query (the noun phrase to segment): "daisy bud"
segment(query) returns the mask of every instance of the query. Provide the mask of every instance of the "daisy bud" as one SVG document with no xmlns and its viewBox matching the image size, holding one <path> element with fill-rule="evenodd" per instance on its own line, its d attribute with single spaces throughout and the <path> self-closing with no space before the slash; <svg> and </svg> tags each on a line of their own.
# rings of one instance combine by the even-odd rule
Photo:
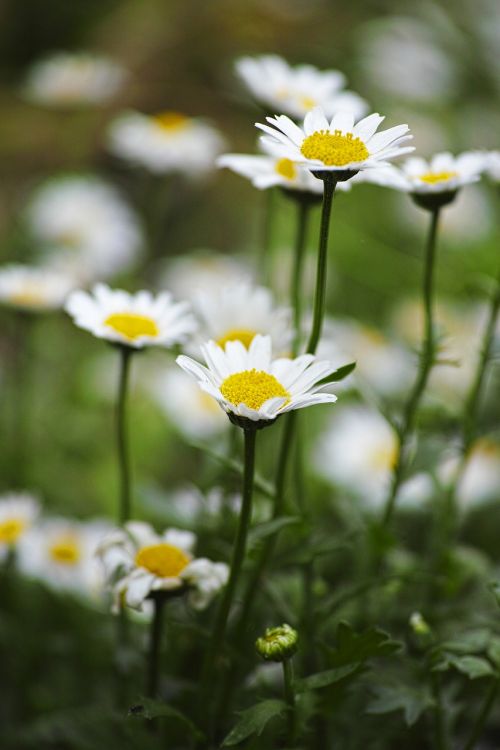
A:
<svg viewBox="0 0 500 750">
<path fill-rule="evenodd" d="M 286 623 L 280 626 L 266 629 L 264 636 L 257 639 L 255 644 L 257 652 L 267 661 L 282 662 L 291 658 L 297 650 L 298 646 L 298 632 Z"/>
<path fill-rule="evenodd" d="M 416 635 L 421 636 L 429 636 L 431 633 L 431 628 L 419 612 L 414 612 L 409 619 L 409 623 L 412 629 Z"/>
</svg>

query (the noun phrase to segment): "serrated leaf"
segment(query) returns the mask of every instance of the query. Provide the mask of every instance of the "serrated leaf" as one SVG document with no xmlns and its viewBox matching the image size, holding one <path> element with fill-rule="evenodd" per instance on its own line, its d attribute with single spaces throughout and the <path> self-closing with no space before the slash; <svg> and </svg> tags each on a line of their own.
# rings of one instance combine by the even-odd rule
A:
<svg viewBox="0 0 500 750">
<path fill-rule="evenodd" d="M 322 671 L 296 681 L 295 686 L 296 692 L 304 692 L 310 690 L 323 688 L 338 682 L 358 670 L 361 664 L 355 663 L 333 669 Z"/>
<path fill-rule="evenodd" d="M 449 664 L 472 680 L 487 676 L 493 676 L 495 673 L 491 665 L 485 658 L 473 656 L 461 656 L 459 657 L 451 654 L 447 654 L 446 659 Z"/>
<path fill-rule="evenodd" d="M 496 667 L 500 667 L 500 638 L 496 636 L 492 636 L 487 653 L 488 657 L 492 660 Z"/>
<path fill-rule="evenodd" d="M 257 525 L 252 528 L 249 533 L 249 543 L 250 545 L 260 541 L 277 533 L 288 526 L 295 525 L 301 522 L 300 518 L 296 516 L 282 516 Z"/>
<path fill-rule="evenodd" d="M 318 383 L 321 386 L 329 384 L 329 383 L 338 382 L 344 379 L 354 370 L 356 366 L 356 362 L 352 362 L 339 368 Z"/>
<path fill-rule="evenodd" d="M 287 705 L 284 701 L 275 699 L 269 699 L 256 704 L 250 708 L 240 713 L 239 721 L 223 741 L 222 746 L 234 746 L 254 734 L 260 735 L 269 721 L 273 718 L 281 715 L 288 709 Z"/>
<path fill-rule="evenodd" d="M 491 633 L 488 629 L 484 628 L 467 631 L 452 639 L 441 644 L 443 650 L 461 654 L 472 654 L 486 650 L 490 641 Z"/>
<path fill-rule="evenodd" d="M 128 712 L 128 716 L 150 720 L 158 718 L 167 718 L 174 719 L 182 723 L 193 737 L 200 740 L 204 738 L 203 734 L 189 718 L 179 710 L 164 702 L 142 697 L 137 704 L 130 707 Z"/>
<path fill-rule="evenodd" d="M 340 622 L 336 634 L 336 648 L 330 651 L 334 666 L 340 666 L 353 663 L 362 663 L 370 658 L 383 656 L 391 654 L 400 649 L 402 644 L 392 640 L 386 632 L 372 627 L 358 634 L 345 622 Z"/>
<path fill-rule="evenodd" d="M 427 709 L 433 707 L 434 701 L 431 693 L 428 687 L 424 685 L 418 686 L 412 686 L 402 683 L 398 683 L 393 685 L 382 685 L 375 688 L 376 696 L 368 705 L 367 712 L 371 714 L 383 714 L 401 710 L 404 714 L 405 721 L 408 726 L 412 726 Z"/>
</svg>

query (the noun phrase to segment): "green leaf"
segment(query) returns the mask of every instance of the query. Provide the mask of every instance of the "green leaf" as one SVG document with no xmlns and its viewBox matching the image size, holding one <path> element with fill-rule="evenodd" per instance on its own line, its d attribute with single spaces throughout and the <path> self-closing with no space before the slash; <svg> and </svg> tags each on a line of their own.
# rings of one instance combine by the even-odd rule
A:
<svg viewBox="0 0 500 750">
<path fill-rule="evenodd" d="M 352 362 L 348 364 L 341 367 L 336 370 L 331 374 L 325 378 L 319 381 L 318 385 L 325 385 L 331 383 L 340 381 L 344 379 L 354 370 L 356 366 L 356 362 Z"/>
<path fill-rule="evenodd" d="M 368 705 L 367 712 L 371 714 L 383 714 L 401 710 L 404 714 L 405 721 L 408 726 L 412 726 L 427 709 L 433 707 L 434 703 L 432 695 L 429 688 L 424 685 L 413 686 L 399 682 L 392 685 L 382 685 L 375 688 L 376 696 Z"/>
<path fill-rule="evenodd" d="M 446 657 L 448 664 L 467 676 L 471 680 L 494 675 L 495 673 L 490 663 L 485 658 L 473 656 L 455 656 L 451 654 L 447 654 Z"/>
<path fill-rule="evenodd" d="M 392 640 L 387 633 L 374 627 L 369 628 L 361 633 L 356 634 L 348 623 L 342 622 L 338 626 L 336 634 L 337 647 L 331 650 L 332 659 L 335 666 L 356 663 L 360 664 L 371 658 L 388 655 L 400 650 L 402 644 Z"/>
<path fill-rule="evenodd" d="M 500 583 L 498 582 L 491 582 L 488 587 L 495 599 L 497 605 L 500 607 Z"/>
<path fill-rule="evenodd" d="M 166 703 L 148 698 L 140 698 L 140 703 L 129 707 L 128 716 L 150 720 L 158 718 L 167 718 L 174 719 L 182 723 L 193 737 L 200 740 L 204 739 L 204 735 L 188 717 L 180 711 Z"/>
<path fill-rule="evenodd" d="M 254 544 L 268 537 L 272 536 L 288 526 L 295 525 L 301 522 L 301 518 L 294 516 L 282 516 L 266 522 L 258 524 L 251 529 L 249 533 L 249 544 Z"/>
<path fill-rule="evenodd" d="M 269 699 L 256 704 L 247 710 L 240 712 L 240 720 L 223 741 L 222 746 L 234 746 L 254 734 L 260 735 L 269 721 L 273 718 L 282 715 L 288 708 L 284 701 L 275 699 Z"/>
<path fill-rule="evenodd" d="M 295 689 L 298 693 L 316 689 L 323 688 L 338 682 L 354 672 L 361 666 L 358 662 L 333 669 L 322 671 L 296 681 L 295 684 Z"/>
<path fill-rule="evenodd" d="M 484 628 L 467 631 L 459 635 L 452 639 L 441 644 L 443 650 L 461 654 L 472 654 L 486 650 L 490 641 L 491 633 L 488 629 Z"/>
</svg>

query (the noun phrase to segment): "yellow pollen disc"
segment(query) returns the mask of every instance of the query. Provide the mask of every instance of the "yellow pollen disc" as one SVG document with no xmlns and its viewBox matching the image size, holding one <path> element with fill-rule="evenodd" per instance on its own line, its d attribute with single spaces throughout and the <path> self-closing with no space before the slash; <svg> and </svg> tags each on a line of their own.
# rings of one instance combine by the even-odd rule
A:
<svg viewBox="0 0 500 750">
<path fill-rule="evenodd" d="M 12 518 L 0 522 L 0 543 L 7 544 L 14 544 L 25 529 L 26 525 L 24 521 L 20 519 Z"/>
<path fill-rule="evenodd" d="M 139 337 L 144 336 L 157 337 L 159 334 L 159 330 L 154 320 L 148 317 L 133 313 L 115 313 L 107 317 L 104 324 L 117 332 L 129 340 L 134 340 Z"/>
<path fill-rule="evenodd" d="M 489 458 L 500 458 L 500 448 L 499 444 L 492 440 L 488 438 L 482 438 L 476 442 L 473 452 L 476 455 Z"/>
<path fill-rule="evenodd" d="M 342 134 L 340 130 L 336 130 L 332 133 L 325 130 L 315 132 L 304 140 L 301 147 L 301 154 L 308 159 L 315 160 L 323 162 L 327 166 L 336 166 L 341 167 L 352 162 L 361 162 L 369 157 L 369 152 L 362 140 L 359 138 L 354 138 L 352 133 Z"/>
<path fill-rule="evenodd" d="M 434 173 L 430 172 L 419 177 L 420 180 L 429 184 L 435 184 L 441 182 L 445 182 L 459 175 L 456 171 L 449 171 L 447 172 Z"/>
<path fill-rule="evenodd" d="M 34 286 L 31 287 L 27 286 L 24 288 L 12 293 L 9 299 L 12 304 L 27 307 L 37 307 L 44 304 L 45 300 L 43 293 Z"/>
<path fill-rule="evenodd" d="M 181 113 L 173 111 L 165 111 L 154 116 L 153 118 L 154 122 L 167 132 L 172 132 L 184 129 L 187 125 L 190 119 L 185 115 Z"/>
<path fill-rule="evenodd" d="M 378 448 L 373 451 L 370 457 L 370 464 L 374 470 L 389 470 L 393 469 L 397 458 L 397 448 L 395 442 L 390 443 L 392 444 L 386 444 L 378 446 Z"/>
<path fill-rule="evenodd" d="M 303 108 L 307 110 L 313 109 L 317 104 L 317 102 L 311 97 L 307 96 L 303 96 L 299 98 L 299 101 Z"/>
<path fill-rule="evenodd" d="M 248 407 L 252 409 L 257 410 L 269 399 L 276 397 L 286 398 L 287 403 L 290 399 L 290 394 L 279 382 L 274 376 L 266 372 L 253 369 L 233 374 L 226 378 L 220 387 L 220 391 L 227 401 L 236 406 L 243 403 Z"/>
<path fill-rule="evenodd" d="M 248 349 L 252 341 L 256 334 L 256 332 L 252 330 L 248 329 L 231 329 L 217 340 L 217 344 L 224 349 L 227 342 L 232 341 L 239 341 Z"/>
<path fill-rule="evenodd" d="M 64 565 L 75 565 L 80 561 L 81 554 L 79 546 L 76 540 L 70 536 L 65 538 L 62 538 L 50 546 L 49 551 L 50 556 L 56 563 Z"/>
<path fill-rule="evenodd" d="M 190 561 L 190 557 L 184 552 L 178 548 L 168 543 L 159 543 L 140 548 L 136 555 L 135 562 L 137 566 L 144 568 L 155 575 L 161 578 L 168 578 L 178 576 Z"/>
<path fill-rule="evenodd" d="M 75 230 L 71 231 L 67 229 L 66 231 L 62 231 L 55 235 L 54 239 L 56 243 L 63 245 L 66 247 L 77 248 L 82 245 L 82 233 Z"/>
<path fill-rule="evenodd" d="M 275 171 L 281 176 L 288 180 L 294 180 L 297 174 L 297 170 L 294 163 L 290 159 L 282 158 L 277 161 L 275 165 Z"/>
</svg>

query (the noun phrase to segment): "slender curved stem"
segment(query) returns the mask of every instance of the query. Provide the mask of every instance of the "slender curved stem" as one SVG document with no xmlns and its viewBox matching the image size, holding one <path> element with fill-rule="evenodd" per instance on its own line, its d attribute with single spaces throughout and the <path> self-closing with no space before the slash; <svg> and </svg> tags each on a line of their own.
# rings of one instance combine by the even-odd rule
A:
<svg viewBox="0 0 500 750">
<path fill-rule="evenodd" d="M 300 347 L 301 337 L 302 305 L 301 283 L 302 278 L 304 254 L 311 203 L 306 200 L 298 198 L 297 203 L 298 215 L 291 283 L 291 298 L 293 313 L 293 319 L 294 335 L 292 351 L 294 356 L 296 356 Z"/>
<path fill-rule="evenodd" d="M 120 368 L 118 394 L 116 413 L 117 445 L 119 469 L 119 506 L 118 513 L 119 523 L 123 524 L 130 519 L 131 511 L 131 481 L 129 452 L 128 448 L 127 407 L 128 387 L 132 349 L 128 347 L 120 347 Z"/>
<path fill-rule="evenodd" d="M 406 467 L 406 452 L 407 444 L 414 427 L 417 411 L 429 377 L 435 358 L 435 345 L 433 311 L 434 277 L 437 231 L 440 209 L 436 208 L 431 211 L 431 219 L 425 254 L 424 266 L 423 289 L 424 325 L 424 338 L 420 358 L 420 363 L 418 375 L 405 406 L 402 423 L 398 433 L 397 455 L 393 472 L 390 490 L 384 509 L 382 522 L 384 526 L 389 526 L 395 507 L 398 493 Z"/>
<path fill-rule="evenodd" d="M 312 328 L 307 347 L 307 352 L 314 354 L 320 339 L 323 323 L 325 308 L 327 265 L 328 246 L 331 210 L 337 181 L 331 172 L 323 172 L 322 176 L 324 188 L 321 221 L 317 265 L 317 269 Z"/>
<path fill-rule="evenodd" d="M 294 686 L 293 688 L 294 674 L 292 659 L 287 659 L 282 662 L 283 670 L 283 677 L 284 697 L 289 709 L 288 714 L 287 741 L 286 739 L 287 746 L 292 747 L 295 739 L 296 721 L 296 708 Z"/>
<path fill-rule="evenodd" d="M 484 702 L 475 722 L 470 736 L 464 746 L 464 750 L 474 750 L 476 744 L 480 737 L 486 722 L 496 699 L 499 687 L 499 682 L 498 678 L 492 679 L 492 681 L 486 694 Z"/>
<path fill-rule="evenodd" d="M 245 555 L 247 537 L 251 519 L 255 456 L 256 430 L 244 430 L 244 468 L 241 511 L 232 556 L 229 579 L 221 599 L 207 653 L 202 676 L 202 695 L 206 694 L 207 687 L 211 685 L 215 663 L 224 641 L 227 627 L 227 623 Z"/>
<path fill-rule="evenodd" d="M 154 699 L 158 693 L 160 669 L 161 638 L 162 634 L 164 606 L 166 602 L 166 598 L 161 593 L 153 598 L 154 606 L 154 612 L 150 627 L 150 635 L 148 657 L 147 682 L 147 696 Z"/>
</svg>

